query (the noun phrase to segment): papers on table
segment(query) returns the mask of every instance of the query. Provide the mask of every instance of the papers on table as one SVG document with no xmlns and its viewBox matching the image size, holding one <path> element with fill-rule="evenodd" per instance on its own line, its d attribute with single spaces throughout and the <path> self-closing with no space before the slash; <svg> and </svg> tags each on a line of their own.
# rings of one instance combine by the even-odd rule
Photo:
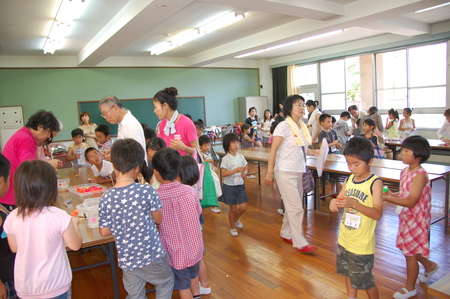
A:
<svg viewBox="0 0 450 299">
<path fill-rule="evenodd" d="M 320 150 L 319 157 L 318 155 L 316 162 L 316 170 L 319 177 L 321 177 L 328 154 L 329 150 L 329 147 L 326 138 L 323 138 Z"/>
</svg>

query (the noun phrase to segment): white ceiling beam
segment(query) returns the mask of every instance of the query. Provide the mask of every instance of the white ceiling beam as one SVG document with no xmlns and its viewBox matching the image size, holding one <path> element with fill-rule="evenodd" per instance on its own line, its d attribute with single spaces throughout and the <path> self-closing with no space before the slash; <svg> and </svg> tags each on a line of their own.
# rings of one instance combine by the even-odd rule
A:
<svg viewBox="0 0 450 299">
<path fill-rule="evenodd" d="M 202 2 L 238 7 L 245 10 L 254 10 L 287 15 L 301 18 L 305 18 L 321 20 L 328 20 L 337 17 L 343 16 L 345 12 L 345 6 L 337 3 L 321 0 L 298 0 L 294 1 L 290 0 L 202 0 Z"/>
<path fill-rule="evenodd" d="M 161 22 L 179 11 L 195 0 L 178 0 L 169 2 L 165 0 L 131 0 L 121 9 L 77 55 L 77 64 L 80 66 L 95 66 L 118 51 L 137 38 Z"/>
<path fill-rule="evenodd" d="M 384 32 L 406 36 L 416 36 L 425 34 L 429 34 L 431 30 L 431 25 L 420 22 L 407 19 L 399 17 L 391 18 L 363 25 L 361 27 L 365 28 L 379 31 Z"/>
<path fill-rule="evenodd" d="M 326 22 L 308 19 L 303 19 L 279 26 L 223 45 L 188 57 L 188 66 L 201 66 L 225 59 L 229 59 L 238 55 L 266 48 L 291 41 L 300 39 L 340 29 L 355 27 L 361 27 L 366 24 L 388 19 L 393 18 L 401 14 L 411 12 L 422 8 L 444 3 L 449 0 L 379 0 L 375 1 L 371 0 L 361 0 L 345 5 L 345 16 L 333 19 Z M 205 0 L 208 1 L 219 1 L 217 0 Z"/>
</svg>

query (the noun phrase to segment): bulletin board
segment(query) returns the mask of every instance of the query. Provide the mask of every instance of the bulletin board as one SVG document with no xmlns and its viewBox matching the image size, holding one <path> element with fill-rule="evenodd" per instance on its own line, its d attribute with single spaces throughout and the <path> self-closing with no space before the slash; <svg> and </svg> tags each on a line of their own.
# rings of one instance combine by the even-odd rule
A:
<svg viewBox="0 0 450 299">
<path fill-rule="evenodd" d="M 131 111 L 132 115 L 136 117 L 139 122 L 148 124 L 151 128 L 155 128 L 159 120 L 153 112 L 153 98 L 142 99 L 120 99 L 120 101 L 125 108 Z M 194 97 L 177 97 L 178 103 L 178 112 L 182 114 L 190 114 L 193 120 L 202 119 L 204 122 L 206 118 L 205 111 L 205 97 L 201 96 L 196 96 Z M 101 115 L 98 105 L 99 105 L 99 101 L 78 101 L 78 116 L 82 111 L 87 111 L 91 116 L 91 122 L 97 124 L 105 124 L 110 127 L 111 135 L 113 136 L 117 135 L 118 128 L 117 124 L 113 125 L 108 123 Z"/>
</svg>

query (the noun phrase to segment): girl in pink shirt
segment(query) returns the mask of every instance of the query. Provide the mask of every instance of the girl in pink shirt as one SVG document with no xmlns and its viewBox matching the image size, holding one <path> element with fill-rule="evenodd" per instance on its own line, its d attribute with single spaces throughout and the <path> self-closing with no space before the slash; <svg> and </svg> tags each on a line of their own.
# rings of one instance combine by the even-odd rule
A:
<svg viewBox="0 0 450 299">
<path fill-rule="evenodd" d="M 194 124 L 191 119 L 182 114 L 179 114 L 177 110 L 178 104 L 176 97 L 179 93 L 175 87 L 170 87 L 156 93 L 153 100 L 154 114 L 161 120 L 157 129 L 158 133 L 157 137 L 161 138 L 166 142 L 167 147 L 175 149 L 182 155 L 193 155 L 195 149 L 199 147 L 197 132 Z"/>
<path fill-rule="evenodd" d="M 17 253 L 14 268 L 14 281 L 16 290 L 19 297 L 24 299 L 31 298 L 54 298 L 61 299 L 70 298 L 72 273 L 65 248 L 64 241 L 70 249 L 77 250 L 81 247 L 82 238 L 78 228 L 79 219 L 68 215 L 65 211 L 55 207 L 58 196 L 57 179 L 55 172 L 50 164 L 41 160 L 24 161 L 18 168 L 15 174 L 15 191 L 17 208 L 10 213 L 4 224 L 4 230 L 7 234 L 8 241 L 11 251 Z"/>
</svg>

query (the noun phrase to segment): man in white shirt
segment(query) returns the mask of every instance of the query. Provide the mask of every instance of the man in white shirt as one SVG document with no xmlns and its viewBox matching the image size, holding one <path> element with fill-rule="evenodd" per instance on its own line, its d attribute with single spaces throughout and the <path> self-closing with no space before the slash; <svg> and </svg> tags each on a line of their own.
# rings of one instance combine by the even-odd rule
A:
<svg viewBox="0 0 450 299">
<path fill-rule="evenodd" d="M 101 116 L 108 122 L 111 124 L 118 124 L 118 139 L 123 139 L 130 138 L 136 140 L 143 147 L 145 155 L 145 160 L 147 163 L 146 149 L 145 138 L 142 126 L 138 120 L 132 115 L 131 111 L 125 109 L 119 100 L 114 96 L 107 96 L 102 99 L 99 104 L 99 108 L 101 112 Z M 105 152 L 105 156 L 106 160 L 110 161 L 110 152 L 109 150 Z"/>
<path fill-rule="evenodd" d="M 351 131 L 354 136 L 358 136 L 361 134 L 362 130 L 360 130 L 362 123 L 358 123 L 359 127 L 357 127 L 357 123 L 358 119 L 361 119 L 362 117 L 367 115 L 368 114 L 364 111 L 363 110 L 359 111 L 357 106 L 356 105 L 352 105 L 348 107 L 348 112 L 350 113 L 351 117 L 352 128 Z"/>
<path fill-rule="evenodd" d="M 444 112 L 444 115 L 446 119 L 443 124 L 441 128 L 438 130 L 437 134 L 439 139 L 443 141 L 444 143 L 449 144 L 450 144 L 450 139 L 446 139 L 449 138 L 450 138 L 450 109 L 446 109 Z"/>
</svg>

